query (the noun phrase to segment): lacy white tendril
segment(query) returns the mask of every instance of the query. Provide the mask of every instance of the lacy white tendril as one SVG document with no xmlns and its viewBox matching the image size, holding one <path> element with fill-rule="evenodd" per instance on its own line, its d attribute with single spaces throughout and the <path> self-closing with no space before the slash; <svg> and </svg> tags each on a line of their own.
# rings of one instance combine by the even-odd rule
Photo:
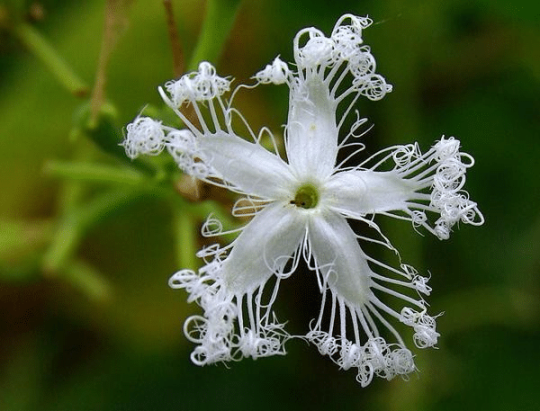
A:
<svg viewBox="0 0 540 411">
<path fill-rule="evenodd" d="M 434 347 L 437 342 L 440 335 L 436 330 L 436 325 L 435 318 L 428 315 L 423 311 L 419 313 L 408 307 L 402 309 L 400 321 L 407 325 L 413 327 L 415 333 L 413 337 L 415 343 L 418 348 Z"/>
<path fill-rule="evenodd" d="M 302 68 L 312 68 L 318 66 L 329 66 L 333 64 L 335 55 L 334 50 L 335 42 L 330 38 L 325 37 L 321 31 L 312 28 L 310 29 L 306 29 L 297 35 L 295 49 L 295 60 L 298 66 Z M 299 43 L 304 35 L 307 36 L 307 40 L 304 46 L 300 46 Z"/>
<path fill-rule="evenodd" d="M 339 54 L 339 58 L 344 59 L 342 60 L 358 59 L 359 50 L 363 40 L 360 33 L 359 33 L 350 27 L 346 26 L 339 26 L 332 34 L 331 38 L 334 40 L 335 48 L 334 46 L 335 51 Z"/>
<path fill-rule="evenodd" d="M 148 117 L 137 117 L 134 121 L 127 126 L 127 134 L 122 144 L 124 146 L 126 153 L 131 159 L 135 159 L 140 155 L 156 155 L 160 154 L 164 147 L 165 133 L 161 123 Z"/>
<path fill-rule="evenodd" d="M 272 83 L 276 85 L 287 83 L 290 73 L 287 63 L 283 62 L 279 57 L 276 57 L 272 63 L 273 64 L 268 65 L 261 71 L 256 74 L 255 78 L 259 83 L 263 84 L 267 84 Z"/>
<path fill-rule="evenodd" d="M 172 156 L 179 168 L 186 172 L 188 174 L 201 179 L 207 178 L 212 172 L 211 168 L 199 158 L 199 153 L 197 147 L 197 141 L 195 136 L 190 130 L 172 130 L 167 136 L 165 142 L 165 146 L 170 155 Z"/>
<path fill-rule="evenodd" d="M 164 85 L 171 96 L 173 104 L 178 107 L 187 101 L 204 101 L 213 99 L 221 95 L 230 90 L 230 81 L 224 78 L 217 76 L 215 68 L 209 62 L 201 62 L 197 72 L 182 77 L 178 80 L 168 82 Z"/>
<path fill-rule="evenodd" d="M 423 227 L 441 239 L 448 239 L 453 226 L 460 222 L 465 224 L 478 225 L 483 224 L 484 220 L 475 202 L 471 201 L 468 194 L 463 188 L 466 182 L 466 172 L 474 163 L 473 157 L 460 151 L 460 141 L 452 137 L 447 138 L 443 137 L 428 151 L 423 155 L 416 144 L 389 148 L 361 163 L 360 167 L 365 167 L 372 163 L 369 167 L 373 169 L 382 169 L 387 162 L 391 159 L 395 167 L 388 173 L 402 179 L 415 188 L 416 194 L 409 199 L 403 210 L 408 217 L 398 216 L 410 220 L 415 228 Z M 439 216 L 432 224 L 429 217 L 431 213 Z"/>
</svg>

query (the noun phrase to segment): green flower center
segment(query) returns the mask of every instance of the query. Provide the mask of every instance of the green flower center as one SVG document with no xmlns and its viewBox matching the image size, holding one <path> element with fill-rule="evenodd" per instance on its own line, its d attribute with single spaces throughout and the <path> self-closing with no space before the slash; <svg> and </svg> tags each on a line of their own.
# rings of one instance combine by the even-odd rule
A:
<svg viewBox="0 0 540 411">
<path fill-rule="evenodd" d="M 302 208 L 307 209 L 315 208 L 317 206 L 319 199 L 319 195 L 318 191 L 316 187 L 310 184 L 305 184 L 298 189 L 296 193 L 295 198 L 290 203 Z"/>
</svg>

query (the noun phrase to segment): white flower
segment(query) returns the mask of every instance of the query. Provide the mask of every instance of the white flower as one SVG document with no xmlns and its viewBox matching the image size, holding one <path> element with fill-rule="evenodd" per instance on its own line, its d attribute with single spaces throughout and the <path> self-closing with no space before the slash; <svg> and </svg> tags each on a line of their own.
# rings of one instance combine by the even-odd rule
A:
<svg viewBox="0 0 540 411">
<path fill-rule="evenodd" d="M 301 30 L 294 40 L 295 71 L 278 58 L 254 77 L 258 84 L 286 84 L 290 90 L 289 116 L 285 130 L 286 160 L 279 156 L 274 136 L 265 128 L 256 136 L 252 131 L 249 141 L 237 135 L 233 129 L 233 116 L 239 115 L 222 96 L 230 87 L 230 81 L 217 75 L 210 63 L 201 63 L 199 71 L 170 82 L 160 92 L 165 101 L 183 121 L 187 129 L 177 130 L 143 117 L 129 125 L 125 145 L 128 155 L 153 154 L 166 148 L 182 170 L 209 183 L 225 187 L 244 196 L 234 207 L 233 214 L 253 217 L 231 244 L 223 247 L 216 244 L 201 250 L 198 254 L 206 263 L 199 271 L 181 270 L 170 278 L 171 288 L 184 288 L 205 312 L 186 320 L 185 335 L 197 345 L 191 356 L 194 363 L 201 365 L 250 357 L 255 358 L 285 353 L 284 342 L 292 337 L 277 319 L 272 308 L 281 282 L 294 272 L 302 258 L 315 273 L 322 297 L 320 315 L 311 322 L 309 331 L 302 338 L 317 346 L 321 354 L 328 356 L 343 369 L 356 368 L 358 381 L 365 387 L 375 375 L 389 379 L 415 371 L 413 355 L 392 323 L 402 323 L 414 330 L 413 341 L 420 349 L 437 344 L 436 317 L 429 316 L 421 294 L 429 295 L 428 278 L 420 276 L 410 265 L 385 263 L 367 255 L 360 244 L 370 243 L 388 248 L 397 253 L 374 220 L 376 213 L 410 221 L 415 230 L 426 230 L 445 240 L 456 223 L 479 225 L 483 223 L 482 215 L 463 189 L 467 169 L 473 165 L 473 157 L 459 151 L 460 143 L 457 139 L 443 137 L 424 155 L 416 144 L 390 147 L 354 165 L 349 164 L 365 147 L 358 140 L 359 129 L 367 121 L 358 117 L 343 139 L 338 139 L 346 119 L 360 95 L 376 101 L 392 90 L 383 77 L 375 73 L 376 64 L 368 46 L 363 44 L 362 31 L 372 22 L 367 18 L 345 15 L 339 19 L 330 37 L 313 28 Z M 203 236 L 212 237 L 223 234 L 221 224 L 210 216 L 202 231 Z M 191 104 L 198 118 L 198 125 L 193 124 L 178 108 L 185 102 Z M 356 234 L 349 225 L 350 219 L 364 223 L 369 234 Z M 262 141 L 267 135 L 275 148 L 271 152 L 262 146 Z M 351 153 L 342 161 L 338 160 L 338 152 L 343 148 Z M 391 297 L 392 304 L 386 302 L 385 295 Z"/>
</svg>

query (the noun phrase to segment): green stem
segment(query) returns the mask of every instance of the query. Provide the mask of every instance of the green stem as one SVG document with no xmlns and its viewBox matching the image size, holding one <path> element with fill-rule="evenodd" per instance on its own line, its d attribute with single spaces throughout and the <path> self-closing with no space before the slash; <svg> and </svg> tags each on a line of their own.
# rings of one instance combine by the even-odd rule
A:
<svg viewBox="0 0 540 411">
<path fill-rule="evenodd" d="M 198 231 L 196 219 L 194 215 L 190 213 L 185 209 L 177 207 L 173 205 L 173 213 L 176 243 L 177 257 L 178 266 L 183 268 L 196 269 L 198 265 L 197 258 L 196 259 Z"/>
<path fill-rule="evenodd" d="M 199 38 L 187 69 L 190 71 L 196 70 L 200 61 L 207 61 L 217 63 L 225 42 L 233 26 L 237 12 L 240 6 L 241 0 L 208 0 L 206 14 Z"/>
<path fill-rule="evenodd" d="M 44 271 L 48 273 L 55 274 L 65 267 L 66 262 L 74 255 L 82 239 L 89 229 L 95 226 L 106 217 L 145 193 L 141 190 L 129 189 L 127 190 L 112 190 L 105 193 L 80 207 L 75 208 L 66 214 L 60 226 L 54 236 L 50 247 L 44 255 L 43 264 Z"/>
<path fill-rule="evenodd" d="M 89 91 L 88 87 L 73 71 L 45 38 L 36 30 L 30 25 L 21 21 L 14 28 L 14 33 L 18 38 L 32 53 L 38 57 L 66 89 L 74 95 L 80 97 L 86 96 Z"/>
<path fill-rule="evenodd" d="M 74 287 L 83 292 L 86 296 L 95 301 L 102 302 L 109 299 L 111 292 L 111 286 L 105 277 L 93 267 L 84 262 L 79 260 L 75 260 L 70 262 L 64 266 L 60 275 Z"/>
<path fill-rule="evenodd" d="M 73 180 L 113 183 L 129 185 L 140 185 L 144 180 L 144 176 L 134 169 L 123 167 L 119 167 L 90 163 L 76 163 L 61 161 L 57 161 L 53 160 L 46 163 L 44 171 L 55 176 Z"/>
</svg>

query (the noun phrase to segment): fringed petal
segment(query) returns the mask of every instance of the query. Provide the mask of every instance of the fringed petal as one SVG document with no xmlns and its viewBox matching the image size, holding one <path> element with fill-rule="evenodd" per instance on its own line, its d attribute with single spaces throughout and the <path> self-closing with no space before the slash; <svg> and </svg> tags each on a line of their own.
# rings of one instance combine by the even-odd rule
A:
<svg viewBox="0 0 540 411">
<path fill-rule="evenodd" d="M 305 236 L 305 216 L 301 213 L 291 210 L 294 206 L 281 203 L 272 203 L 256 215 L 234 242 L 232 250 L 224 261 L 220 275 L 227 290 L 234 295 L 239 295 L 251 293 L 266 282 L 274 274 L 282 277 L 291 274 L 285 271 L 287 263 L 294 258 Z"/>
<path fill-rule="evenodd" d="M 395 172 L 378 172 L 366 170 L 368 171 L 348 171 L 339 173 L 331 177 L 325 188 L 325 197 L 331 207 L 335 210 L 352 217 L 391 211 L 407 209 L 407 201 L 415 197 L 415 190 L 419 184 L 401 177 Z"/>
<path fill-rule="evenodd" d="M 294 184 L 294 179 L 287 164 L 278 156 L 272 153 L 256 143 L 251 143 L 236 136 L 221 132 L 214 135 L 203 136 L 198 139 L 198 153 L 202 158 L 203 162 L 210 166 L 217 176 L 227 184 L 231 185 L 243 193 L 270 199 L 276 199 L 285 198 Z"/>
<path fill-rule="evenodd" d="M 371 282 L 370 277 L 372 272 L 368 265 L 367 260 L 357 241 L 355 234 L 348 224 L 345 218 L 332 211 L 328 210 L 321 216 L 310 219 L 308 230 L 308 238 L 311 255 L 323 287 L 327 287 L 350 304 L 360 307 L 369 299 L 371 292 L 369 288 Z"/>
</svg>

